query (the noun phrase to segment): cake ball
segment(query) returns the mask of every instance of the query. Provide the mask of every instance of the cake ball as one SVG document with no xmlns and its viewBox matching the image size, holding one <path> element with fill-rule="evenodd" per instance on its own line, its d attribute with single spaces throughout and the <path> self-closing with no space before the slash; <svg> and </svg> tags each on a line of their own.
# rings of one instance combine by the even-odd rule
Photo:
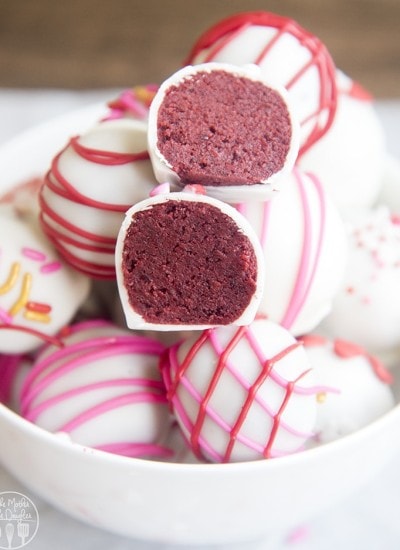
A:
<svg viewBox="0 0 400 550">
<path fill-rule="evenodd" d="M 392 377 L 379 360 L 366 352 L 364 348 L 344 340 L 330 340 L 317 335 L 309 335 L 301 338 L 313 369 L 316 380 L 321 384 L 336 388 L 337 392 L 322 393 L 318 396 L 317 417 L 315 430 L 317 443 L 325 443 L 351 433 L 369 424 L 390 410 L 396 404 L 391 387 Z"/>
<path fill-rule="evenodd" d="M 168 433 L 171 422 L 163 384 L 158 369 L 158 361 L 165 348 L 158 341 L 135 335 L 104 320 L 93 320 L 79 323 L 66 328 L 60 334 L 61 346 L 50 345 L 38 354 L 32 369 L 25 379 L 21 393 L 21 413 L 26 419 L 51 432 L 68 434 L 72 441 L 107 452 L 134 457 L 149 456 L 163 457 L 170 454 L 163 441 Z"/>
<path fill-rule="evenodd" d="M 377 204 L 381 204 L 386 205 L 395 216 L 400 217 L 400 159 L 388 155 L 386 159 L 380 192 L 378 199 Z"/>
<path fill-rule="evenodd" d="M 340 71 L 337 71 L 337 79 L 338 93 L 337 108 L 333 122 L 328 132 L 300 158 L 299 164 L 303 169 L 312 171 L 318 175 L 335 204 L 345 213 L 354 207 L 369 207 L 374 204 L 380 192 L 384 172 L 386 155 L 386 146 L 383 126 L 377 114 L 372 96 L 360 86 Z"/>
<path fill-rule="evenodd" d="M 75 269 L 94 278 L 115 279 L 114 255 L 116 238 L 125 212 L 132 204 L 147 197 L 155 182 L 147 150 L 147 125 L 143 122 L 125 119 L 99 123 L 82 135 L 71 138 L 65 148 L 54 157 L 41 192 L 41 221 L 44 230 L 62 255 Z"/>
<path fill-rule="evenodd" d="M 297 335 L 309 332 L 328 314 L 333 299 L 343 278 L 347 259 L 347 240 L 344 224 L 335 206 L 325 191 L 319 179 L 311 173 L 305 173 L 296 168 L 286 180 L 282 190 L 272 200 L 263 202 L 249 201 L 237 204 L 237 208 L 249 221 L 256 232 L 262 246 L 264 257 L 264 289 L 259 311 Z"/>
<path fill-rule="evenodd" d="M 347 339 L 363 347 L 389 364 L 399 356 L 400 347 L 400 302 L 397 298 L 400 294 L 400 225 L 397 217 L 393 217 L 388 209 L 383 206 L 378 208 L 359 213 L 353 221 L 348 223 L 349 254 L 345 274 L 333 301 L 331 312 L 323 321 L 318 331 L 332 338 Z"/>
<path fill-rule="evenodd" d="M 32 357 L 28 354 L 0 354 L 0 402 L 6 405 L 12 409 L 18 412 L 20 399 L 19 398 L 23 381 L 32 365 Z"/>
<path fill-rule="evenodd" d="M 0 196 L 0 205 L 9 205 L 19 217 L 30 217 L 34 218 L 38 216 L 39 208 L 39 203 L 38 198 L 40 189 L 43 184 L 43 177 L 33 177 L 19 183 Z"/>
<path fill-rule="evenodd" d="M 194 453 L 212 462 L 234 462 L 278 457 L 301 450 L 306 441 L 312 437 L 316 419 L 317 396 L 322 392 L 331 390 L 325 386 L 316 386 L 310 364 L 302 345 L 283 327 L 266 319 L 258 318 L 252 324 L 242 327 L 229 326 L 205 330 L 198 336 L 192 336 L 173 346 L 163 355 L 160 365 L 169 400 L 175 416 Z"/>
<path fill-rule="evenodd" d="M 151 103 L 158 88 L 158 85 L 154 84 L 141 85 L 132 88 L 124 90 L 115 99 L 108 102 L 109 113 L 104 118 L 105 121 L 123 118 L 131 118 L 146 121 L 148 117 L 149 109 Z"/>
<path fill-rule="evenodd" d="M 187 66 L 175 73 L 161 85 L 150 107 L 148 127 L 148 147 L 155 175 L 159 183 L 168 182 L 181 188 L 188 184 L 200 184 L 206 187 L 208 195 L 223 200 L 230 201 L 249 195 L 268 198 L 278 187 L 283 176 L 292 169 L 298 154 L 299 126 L 286 90 L 264 77 L 257 65 L 239 67 L 227 64 L 207 63 L 194 66 Z"/>
<path fill-rule="evenodd" d="M 263 257 L 259 241 L 248 221 L 230 205 L 197 192 L 157 193 L 129 209 L 119 232 L 116 249 L 116 265 L 118 289 L 127 324 L 132 329 L 168 331 L 195 330 L 232 323 L 238 325 L 247 324 L 254 319 L 261 297 L 263 281 Z"/>
<path fill-rule="evenodd" d="M 237 65 L 257 64 L 265 76 L 272 81 L 279 83 L 287 89 L 298 114 L 301 128 L 300 143 L 300 155 L 328 131 L 335 115 L 337 90 L 335 76 L 335 65 L 325 45 L 315 36 L 292 19 L 266 11 L 255 11 L 236 14 L 220 21 L 204 32 L 196 42 L 184 64 L 195 64 L 209 62 L 231 63 Z"/>
<path fill-rule="evenodd" d="M 88 295 L 91 283 L 87 277 L 74 271 L 61 258 L 41 230 L 38 224 L 24 218 L 17 217 L 12 209 L 2 207 L 0 217 L 0 353 L 8 354 L 29 352 L 37 348 L 56 334 L 62 326 L 70 322 Z"/>
</svg>

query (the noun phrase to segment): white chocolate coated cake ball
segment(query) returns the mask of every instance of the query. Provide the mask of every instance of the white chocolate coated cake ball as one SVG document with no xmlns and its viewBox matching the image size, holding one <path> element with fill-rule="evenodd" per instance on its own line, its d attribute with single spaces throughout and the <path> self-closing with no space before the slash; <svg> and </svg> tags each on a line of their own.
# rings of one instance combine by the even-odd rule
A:
<svg viewBox="0 0 400 550">
<path fill-rule="evenodd" d="M 171 453 L 162 445 L 171 423 L 164 387 L 158 369 L 158 361 L 165 348 L 160 342 L 143 336 L 137 336 L 106 321 L 92 320 L 75 324 L 63 330 L 59 336 L 61 347 L 53 345 L 46 347 L 37 357 L 31 371 L 25 379 L 21 393 L 21 413 L 28 420 L 49 431 L 65 433 L 75 442 L 104 451 L 129 456 L 167 456 Z"/>
<path fill-rule="evenodd" d="M 114 254 L 116 238 L 126 210 L 136 202 L 147 197 L 154 185 L 155 181 L 147 151 L 147 125 L 143 122 L 127 119 L 99 123 L 82 135 L 71 138 L 65 148 L 54 157 L 40 194 L 41 216 L 42 225 L 46 233 L 66 260 L 78 270 L 94 278 L 107 279 L 115 279 Z"/>
<path fill-rule="evenodd" d="M 398 298 L 400 294 L 400 225 L 398 219 L 392 216 L 389 210 L 383 206 L 371 211 L 359 212 L 357 218 L 348 225 L 349 256 L 344 278 L 333 301 L 331 312 L 323 321 L 318 331 L 331 337 L 349 340 L 367 349 L 371 353 L 379 356 L 382 360 L 392 362 L 396 357 L 400 348 L 400 302 Z"/>
<path fill-rule="evenodd" d="M 316 394 L 328 389 L 316 386 L 309 361 L 300 343 L 284 328 L 268 320 L 259 318 L 249 326 L 237 328 L 231 326 L 207 330 L 171 347 L 162 359 L 161 368 L 172 409 L 185 436 L 195 454 L 214 462 L 233 462 L 277 457 L 300 450 L 308 439 L 312 437 L 316 418 Z"/>
<path fill-rule="evenodd" d="M 337 390 L 318 395 L 317 417 L 315 443 L 325 443 L 347 435 L 369 424 L 390 410 L 395 404 L 394 396 L 390 386 L 392 380 L 392 376 L 378 359 L 370 355 L 361 347 L 344 340 L 331 340 L 315 335 L 301 337 L 307 354 L 310 360 L 316 380 L 321 383 Z"/>
<path fill-rule="evenodd" d="M 259 311 L 275 322 L 279 323 L 296 335 L 307 333 L 313 329 L 329 312 L 333 298 L 342 280 L 347 260 L 347 244 L 344 224 L 335 206 L 325 191 L 319 179 L 313 175 L 305 173 L 296 168 L 286 180 L 283 189 L 271 200 L 267 202 L 248 201 L 236 205 L 239 211 L 250 221 L 260 240 L 264 255 L 265 275 L 265 285 Z"/>
<path fill-rule="evenodd" d="M 253 11 L 240 13 L 219 21 L 203 33 L 195 43 L 186 60 L 186 64 L 196 64 L 208 62 L 229 63 L 242 66 L 255 63 L 267 78 L 278 83 L 286 88 L 294 105 L 301 128 L 300 149 L 301 154 L 320 138 L 329 128 L 335 113 L 337 92 L 334 63 L 326 47 L 317 37 L 290 18 L 265 11 Z"/>
<path fill-rule="evenodd" d="M 341 72 L 337 70 L 338 90 L 337 108 L 333 122 L 327 133 L 300 158 L 299 165 L 303 170 L 311 171 L 319 177 L 325 188 L 336 205 L 344 214 L 353 207 L 365 207 L 372 206 L 380 193 L 385 169 L 386 153 L 386 145 L 383 127 L 376 111 L 372 97 L 358 85 Z"/>
<path fill-rule="evenodd" d="M 88 278 L 72 269 L 58 254 L 41 230 L 38 224 L 29 219 L 21 218 L 15 215 L 13 210 L 2 206 L 0 218 L 0 353 L 22 353 L 34 350 L 50 339 L 66 324 L 70 322 L 88 295 L 90 284 Z"/>
</svg>

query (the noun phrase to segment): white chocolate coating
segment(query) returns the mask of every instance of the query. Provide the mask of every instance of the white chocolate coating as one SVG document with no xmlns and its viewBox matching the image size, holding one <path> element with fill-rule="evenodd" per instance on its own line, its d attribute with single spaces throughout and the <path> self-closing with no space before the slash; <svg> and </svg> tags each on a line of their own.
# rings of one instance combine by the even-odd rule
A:
<svg viewBox="0 0 400 550">
<path fill-rule="evenodd" d="M 349 255 L 345 275 L 332 304 L 332 310 L 322 323 L 319 331 L 333 338 L 347 339 L 366 348 L 370 352 L 382 358 L 387 354 L 391 354 L 400 348 L 400 302 L 397 298 L 400 294 L 400 225 L 391 215 L 388 209 L 384 206 L 358 214 L 359 218 L 348 225 Z"/>
<path fill-rule="evenodd" d="M 335 66 L 326 48 L 317 38 L 290 19 L 266 12 L 262 14 L 250 12 L 231 17 L 229 26 L 231 31 L 227 32 L 227 19 L 214 26 L 214 37 L 209 36 L 206 46 L 195 45 L 194 49 L 187 62 L 194 64 L 207 62 L 228 63 L 243 66 L 251 63 L 259 66 L 262 73 L 269 79 L 285 87 L 288 91 L 301 126 L 300 138 L 301 146 L 307 148 L 315 138 L 314 131 L 328 125 L 336 106 Z"/>
<path fill-rule="evenodd" d="M 143 122 L 127 119 L 99 123 L 66 147 L 60 154 L 55 157 L 41 193 L 42 224 L 46 231 L 64 257 L 77 269 L 94 277 L 115 278 L 114 261 L 115 241 L 125 212 L 132 204 L 147 197 L 155 182 L 147 151 L 147 125 Z"/>
<path fill-rule="evenodd" d="M 330 341 L 326 339 L 311 336 L 310 343 L 305 338 L 305 350 L 311 363 L 315 377 L 318 383 L 333 387 L 338 391 L 319 395 L 317 410 L 316 437 L 316 443 L 325 443 L 347 435 L 367 425 L 387 412 L 395 405 L 394 395 L 388 382 L 389 378 L 383 380 L 380 374 L 384 374 L 383 367 L 379 365 L 376 359 L 370 356 L 361 348 L 345 341 Z"/>
<path fill-rule="evenodd" d="M 373 205 L 377 198 L 381 189 L 384 170 L 386 145 L 383 127 L 379 119 L 372 99 L 352 92 L 354 83 L 342 73 L 338 71 L 338 99 L 337 108 L 333 122 L 327 133 L 300 158 L 299 165 L 304 171 L 311 171 L 318 176 L 332 199 L 340 210 L 345 212 L 354 207 L 368 207 Z"/>
<path fill-rule="evenodd" d="M 330 310 L 331 303 L 344 274 L 347 257 L 347 241 L 344 225 L 334 205 L 322 188 L 321 182 L 311 174 L 305 174 L 296 168 L 285 181 L 283 189 L 269 202 L 247 202 L 237 205 L 240 212 L 247 218 L 254 228 L 263 248 L 265 268 L 265 285 L 259 311 L 272 320 L 279 323 L 296 335 L 304 334 L 312 330 Z"/>
<path fill-rule="evenodd" d="M 323 388 L 314 386 L 314 379 L 308 359 L 302 347 L 289 332 L 282 327 L 266 319 L 257 319 L 248 327 L 222 327 L 206 331 L 201 336 L 193 336 L 169 349 L 169 357 L 164 356 L 161 369 L 175 417 L 196 454 L 214 462 L 252 460 L 277 457 L 300 450 L 308 438 L 312 437 L 316 418 L 316 395 Z"/>
<path fill-rule="evenodd" d="M 206 63 L 194 66 L 186 66 L 175 73 L 162 83 L 150 106 L 148 126 L 148 147 L 152 164 L 157 181 L 161 183 L 168 182 L 172 185 L 182 188 L 184 184 L 169 162 L 161 152 L 158 146 L 158 112 L 169 89 L 201 72 L 223 71 L 237 76 L 261 83 L 278 93 L 286 105 L 290 119 L 292 132 L 290 146 L 282 168 L 263 181 L 258 184 L 246 185 L 206 185 L 207 194 L 215 198 L 229 202 L 241 200 L 250 195 L 256 199 L 265 199 L 271 197 L 272 193 L 280 188 L 280 180 L 292 170 L 298 154 L 299 146 L 299 124 L 286 89 L 264 76 L 256 65 L 249 65 L 241 67 L 224 63 Z M 203 109 L 207 112 L 207 103 Z"/>
<path fill-rule="evenodd" d="M 163 345 L 151 339 L 136 336 L 105 321 L 97 320 L 72 325 L 62 337 L 63 347 L 49 346 L 37 357 L 32 370 L 25 380 L 21 394 L 21 412 L 27 419 L 52 432 L 66 432 L 74 441 L 84 445 L 131 456 L 164 455 L 166 451 L 161 446 L 169 430 L 170 418 L 164 389 L 158 369 L 159 358 L 164 349 Z"/>
<path fill-rule="evenodd" d="M 393 214 L 400 216 L 400 160 L 395 157 L 388 156 L 386 158 L 381 191 L 377 203 L 385 205 L 390 209 Z"/>
<path fill-rule="evenodd" d="M 0 220 L 0 326 L 0 353 L 22 353 L 36 349 L 48 338 L 56 334 L 61 327 L 70 322 L 88 295 L 90 283 L 87 277 L 77 273 L 61 259 L 54 248 L 36 224 L 17 217 L 6 209 L 2 209 Z"/>
<path fill-rule="evenodd" d="M 176 193 L 158 194 L 138 203 L 127 211 L 118 236 L 115 253 L 115 260 L 118 289 L 128 328 L 143 330 L 173 331 L 188 330 L 200 330 L 216 326 L 212 324 L 165 324 L 148 322 L 131 306 L 125 280 L 122 262 L 124 245 L 127 232 L 137 212 L 149 209 L 154 205 L 165 203 L 169 201 L 189 201 L 208 204 L 217 208 L 232 219 L 238 227 L 239 231 L 245 234 L 253 247 L 257 263 L 257 287 L 248 305 L 239 317 L 234 321 L 234 325 L 247 325 L 254 319 L 258 309 L 263 291 L 264 271 L 263 255 L 259 241 L 253 229 L 247 220 L 231 206 L 216 199 L 200 194 L 185 191 Z M 179 240 L 179 234 L 176 239 Z"/>
</svg>

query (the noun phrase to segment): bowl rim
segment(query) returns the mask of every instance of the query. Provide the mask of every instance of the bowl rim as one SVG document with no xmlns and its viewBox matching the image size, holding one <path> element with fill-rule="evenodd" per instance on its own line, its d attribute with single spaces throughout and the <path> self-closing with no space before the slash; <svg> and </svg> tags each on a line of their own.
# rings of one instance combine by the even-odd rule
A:
<svg viewBox="0 0 400 550">
<path fill-rule="evenodd" d="M 269 459 L 226 463 L 189 463 L 130 457 L 110 453 L 80 444 L 69 439 L 66 433 L 64 438 L 61 433 L 52 433 L 30 422 L 0 402 L 0 417 L 17 427 L 24 432 L 30 432 L 30 435 L 58 449 L 63 449 L 73 455 L 85 455 L 93 460 L 102 460 L 124 467 L 135 466 L 145 469 L 149 468 L 158 471 L 172 472 L 180 470 L 186 473 L 195 473 L 210 472 L 210 475 L 224 473 L 229 475 L 233 472 L 244 474 L 249 468 L 259 470 L 270 470 L 313 459 L 317 461 L 319 456 L 344 447 L 358 445 L 362 440 L 367 439 L 382 431 L 385 425 L 400 420 L 400 402 L 386 413 L 376 419 L 360 429 L 331 441 L 287 455 L 273 459 Z"/>
</svg>

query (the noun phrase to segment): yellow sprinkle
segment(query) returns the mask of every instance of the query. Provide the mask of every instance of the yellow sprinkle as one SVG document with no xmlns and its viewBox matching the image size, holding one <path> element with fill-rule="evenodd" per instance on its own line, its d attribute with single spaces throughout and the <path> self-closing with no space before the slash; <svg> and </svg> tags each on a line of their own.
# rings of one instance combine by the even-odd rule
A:
<svg viewBox="0 0 400 550">
<path fill-rule="evenodd" d="M 142 103 L 146 104 L 150 104 L 155 94 L 155 92 L 151 90 L 146 89 L 146 87 L 142 86 L 135 86 L 133 89 L 137 100 L 144 102 Z"/>
<path fill-rule="evenodd" d="M 14 262 L 11 267 L 9 275 L 5 282 L 1 287 L 0 285 L 0 295 L 6 293 L 11 290 L 14 285 L 15 285 L 20 269 L 20 263 L 18 262 Z"/>
<path fill-rule="evenodd" d="M 27 320 L 40 322 L 45 323 L 51 323 L 51 318 L 49 314 L 43 313 L 27 310 L 24 314 L 24 316 Z"/>
<path fill-rule="evenodd" d="M 23 277 L 23 279 L 20 294 L 17 299 L 9 310 L 8 312 L 10 316 L 14 316 L 24 307 L 28 300 L 31 287 L 32 283 L 32 276 L 30 273 L 26 273 Z"/>
<path fill-rule="evenodd" d="M 316 398 L 317 402 L 322 404 L 323 403 L 326 401 L 326 396 L 327 398 L 326 392 L 321 392 L 316 394 Z"/>
</svg>

